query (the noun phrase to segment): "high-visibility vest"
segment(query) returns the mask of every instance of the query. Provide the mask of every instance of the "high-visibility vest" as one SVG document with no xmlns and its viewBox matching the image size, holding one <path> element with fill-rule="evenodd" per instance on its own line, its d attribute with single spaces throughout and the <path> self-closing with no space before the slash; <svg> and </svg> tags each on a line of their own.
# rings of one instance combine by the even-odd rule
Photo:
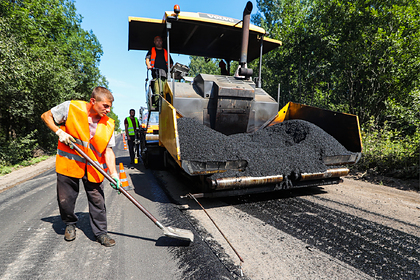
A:
<svg viewBox="0 0 420 280">
<path fill-rule="evenodd" d="M 128 127 L 128 132 L 130 136 L 134 136 L 135 134 L 135 129 L 133 125 L 133 123 L 130 117 L 125 118 L 127 119 Z M 139 128 L 139 123 L 137 118 L 135 117 L 134 117 L 136 125 L 136 128 Z"/>
<path fill-rule="evenodd" d="M 155 47 L 152 47 L 151 52 L 151 59 L 150 63 L 152 67 L 154 67 L 156 56 L 156 51 Z M 168 58 L 167 51 L 166 49 L 162 49 L 164 50 L 164 55 L 166 63 L 166 67 L 168 64 Z"/>
<path fill-rule="evenodd" d="M 107 171 L 109 169 L 106 165 L 104 153 L 114 130 L 114 120 L 105 115 L 99 120 L 95 134 L 91 139 L 88 120 L 88 114 L 86 106 L 87 102 L 83 101 L 71 101 L 67 119 L 64 125 L 59 128 L 73 136 L 76 140 L 76 142 L 85 153 Z M 65 144 L 58 141 L 58 145 L 56 159 L 56 172 L 70 177 L 81 178 L 85 175 L 85 169 L 87 172 L 87 177 L 90 182 L 100 183 L 104 180 L 104 176 L 99 172 L 78 153 Z"/>
</svg>

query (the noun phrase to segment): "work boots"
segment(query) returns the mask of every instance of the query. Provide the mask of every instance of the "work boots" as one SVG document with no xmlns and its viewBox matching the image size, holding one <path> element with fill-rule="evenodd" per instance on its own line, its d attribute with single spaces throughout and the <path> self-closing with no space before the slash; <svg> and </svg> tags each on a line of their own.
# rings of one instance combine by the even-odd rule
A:
<svg viewBox="0 0 420 280">
<path fill-rule="evenodd" d="M 66 226 L 64 238 L 67 241 L 73 241 L 76 237 L 76 228 L 75 224 L 71 224 Z"/>
<path fill-rule="evenodd" d="M 115 240 L 114 240 L 111 238 L 106 234 L 103 234 L 97 237 L 97 242 L 98 242 L 103 245 L 107 247 L 111 247 L 115 245 Z"/>
</svg>

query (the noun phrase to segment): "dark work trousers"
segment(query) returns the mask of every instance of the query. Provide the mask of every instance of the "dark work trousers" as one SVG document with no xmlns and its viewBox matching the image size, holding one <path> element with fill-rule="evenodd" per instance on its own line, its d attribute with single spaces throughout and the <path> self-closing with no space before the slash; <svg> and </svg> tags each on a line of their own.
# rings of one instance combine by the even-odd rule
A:
<svg viewBox="0 0 420 280">
<path fill-rule="evenodd" d="M 82 181 L 87 195 L 88 201 L 90 222 L 93 233 L 97 237 L 102 234 L 107 234 L 107 225 L 105 201 L 102 183 L 93 183 L 88 181 L 86 175 L 81 179 Z M 78 220 L 78 219 L 74 212 L 76 201 L 79 191 L 79 183 L 80 179 L 66 176 L 57 173 L 57 197 L 61 218 L 66 225 L 75 224 Z"/>
<path fill-rule="evenodd" d="M 130 134 L 130 140 L 127 140 L 128 144 L 128 146 L 130 157 L 130 163 L 133 164 L 134 162 L 135 154 L 134 149 L 135 143 L 134 145 L 135 136 L 133 135 L 131 136 Z M 139 157 L 139 153 L 138 144 L 137 145 L 137 157 Z"/>
</svg>

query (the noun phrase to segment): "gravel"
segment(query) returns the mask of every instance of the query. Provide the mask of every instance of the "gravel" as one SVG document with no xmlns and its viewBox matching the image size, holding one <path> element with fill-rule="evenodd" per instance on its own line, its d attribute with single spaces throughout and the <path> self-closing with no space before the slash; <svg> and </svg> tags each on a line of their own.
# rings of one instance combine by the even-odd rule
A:
<svg viewBox="0 0 420 280">
<path fill-rule="evenodd" d="M 177 120 L 181 155 L 181 160 L 200 161 L 200 162 L 215 161 L 246 160 L 248 164 L 246 169 L 242 172 L 232 170 L 212 175 L 212 179 L 223 177 L 252 176 L 287 175 L 293 174 L 322 172 L 327 169 L 321 158 L 325 156 L 348 155 L 353 153 L 346 149 L 333 137 L 317 126 L 309 122 L 301 120 L 288 120 L 253 133 L 243 133 L 227 136 L 208 127 L 191 118 L 181 118 Z"/>
</svg>

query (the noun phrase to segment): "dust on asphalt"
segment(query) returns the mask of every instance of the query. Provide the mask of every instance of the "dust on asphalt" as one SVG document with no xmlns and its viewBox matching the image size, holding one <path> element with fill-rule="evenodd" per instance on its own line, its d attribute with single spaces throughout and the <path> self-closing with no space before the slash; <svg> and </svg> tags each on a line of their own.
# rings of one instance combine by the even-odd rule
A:
<svg viewBox="0 0 420 280">
<path fill-rule="evenodd" d="M 317 204 L 298 197 L 283 197 L 279 199 L 274 198 L 283 194 L 270 195 L 263 194 L 252 196 L 229 198 L 223 200 L 239 210 L 251 215 L 284 232 L 304 242 L 309 246 L 317 249 L 375 278 L 387 279 L 391 276 L 395 279 L 417 279 L 420 274 L 420 268 L 419 264 L 420 256 L 419 246 L 420 238 L 386 226 L 346 213 Z"/>
</svg>

